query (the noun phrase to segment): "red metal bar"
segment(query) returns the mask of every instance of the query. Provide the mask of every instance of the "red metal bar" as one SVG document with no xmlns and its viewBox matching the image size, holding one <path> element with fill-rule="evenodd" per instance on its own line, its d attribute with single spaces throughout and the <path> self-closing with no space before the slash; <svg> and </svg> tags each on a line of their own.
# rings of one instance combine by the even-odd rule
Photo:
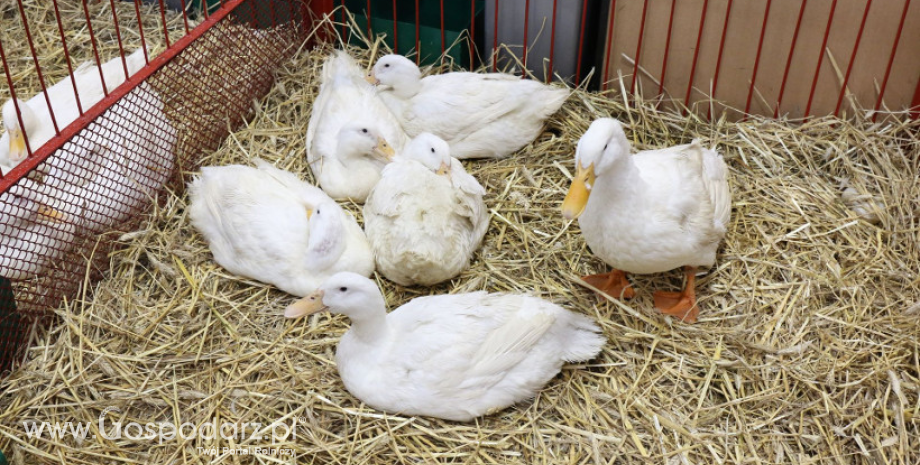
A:
<svg viewBox="0 0 920 465">
<path fill-rule="evenodd" d="M 830 12 L 828 17 L 828 21 L 818 59 L 818 63 L 815 72 L 807 104 L 804 115 L 806 118 L 809 116 L 819 76 L 826 48 L 829 35 L 832 25 L 834 17 L 834 13 L 837 5 L 837 0 L 833 0 Z"/>
<path fill-rule="evenodd" d="M 634 58 L 634 70 L 631 84 L 630 93 L 635 95 L 635 91 L 639 69 L 640 57 L 646 19 L 648 6 L 648 0 L 644 0 L 641 20 L 640 22 L 640 26 L 636 51 Z"/>
<path fill-rule="evenodd" d="M 551 41 L 550 45 L 549 66 L 547 76 L 545 76 L 546 83 L 552 81 L 553 71 L 554 52 L 555 44 L 556 24 L 557 16 L 557 0 L 553 0 L 552 19 L 551 34 L 550 39 Z"/>
<path fill-rule="evenodd" d="M 205 20 L 209 19 L 209 9 L 208 0 L 201 0 L 202 2 L 202 8 Z"/>
<path fill-rule="evenodd" d="M 495 0 L 494 13 L 493 19 L 494 21 L 493 42 L 492 55 L 493 67 L 493 71 L 497 71 L 497 65 L 498 43 L 498 31 L 499 9 L 499 0 Z"/>
<path fill-rule="evenodd" d="M 525 0 L 524 27 L 523 52 L 522 63 L 523 61 L 522 78 L 526 78 L 527 72 L 527 56 L 529 39 L 528 35 L 529 23 L 529 14 L 530 0 Z"/>
<path fill-rule="evenodd" d="M 183 21 L 186 34 L 190 32 L 188 20 L 188 16 L 187 9 L 186 0 L 180 0 L 180 4 L 182 9 Z M 206 3 L 208 0 L 201 0 Z M 271 2 L 272 8 L 273 10 L 273 2 Z"/>
<path fill-rule="evenodd" d="M 163 0 L 159 0 L 161 21 L 163 25 L 164 38 L 167 48 L 170 46 L 169 34 L 167 24 L 165 13 L 166 8 Z M 205 2 L 208 0 L 204 0 Z"/>
<path fill-rule="evenodd" d="M 761 55 L 765 36 L 765 33 L 768 22 L 772 0 L 767 0 L 762 27 L 758 44 L 758 48 L 756 54 L 754 67 L 752 73 L 751 82 L 744 112 L 746 115 L 749 114 L 754 89 L 760 62 Z"/>
<path fill-rule="evenodd" d="M 371 0 L 367 0 L 366 4 L 367 28 L 367 33 L 368 41 L 372 39 L 371 14 Z M 272 4 L 271 0 L 268 1 Z"/>
<path fill-rule="evenodd" d="M 445 31 L 444 8 L 444 1 L 440 0 L 440 19 L 441 51 L 442 56 L 445 51 Z"/>
<path fill-rule="evenodd" d="M 420 64 L 421 53 L 420 46 L 420 9 L 419 0 L 415 0 L 415 38 L 416 60 L 417 64 Z"/>
<path fill-rule="evenodd" d="M 135 9 L 139 34 L 144 55 L 145 59 L 145 63 L 149 63 L 149 59 L 143 26 L 143 22 L 141 18 L 140 8 L 140 4 L 141 0 L 134 0 Z"/>
<path fill-rule="evenodd" d="M 341 7 L 340 11 L 341 25 L 341 33 L 342 39 L 346 42 L 348 42 L 347 34 L 346 21 L 347 21 L 346 16 L 346 9 L 345 0 L 341 0 L 340 5 Z"/>
<path fill-rule="evenodd" d="M 834 114 L 835 116 L 839 116 L 839 111 L 845 95 L 848 83 L 857 55 L 859 47 L 869 12 L 872 4 L 872 0 L 868 0 L 864 12 L 854 46 L 841 89 L 835 109 Z"/>
<path fill-rule="evenodd" d="M 113 17 L 114 27 L 116 35 L 121 60 L 126 78 L 130 74 L 127 67 L 126 56 L 124 49 L 123 44 L 120 33 L 120 29 L 118 20 L 117 15 L 117 10 L 115 5 L 114 0 L 110 0 L 110 5 Z"/>
<path fill-rule="evenodd" d="M 662 63 L 662 69 L 659 84 L 658 95 L 662 95 L 663 93 L 667 67 L 668 58 L 673 27 L 674 13 L 676 6 L 676 0 L 672 0 L 670 13 L 669 16 L 669 21 L 665 47 Z"/>
<path fill-rule="evenodd" d="M 9 68 L 4 49 L 2 44 L 2 40 L 0 40 L 0 60 L 2 63 L 9 88 L 10 93 L 10 97 L 13 101 L 17 116 L 17 120 L 20 128 L 24 128 L 24 124 L 22 120 L 21 112 L 12 79 L 12 75 Z M 32 149 L 29 142 L 28 135 L 24 133 L 24 140 L 28 154 L 32 154 Z M 0 175 L 0 180 L 1 182 L 4 178 L 1 173 Z M 0 189 L 1 193 L 6 189 Z M 22 163 L 25 163 L 27 160 Z"/>
<path fill-rule="evenodd" d="M 881 106 L 894 60 L 897 51 L 910 4 L 910 0 L 906 0 L 904 6 L 893 46 L 882 82 L 876 104 L 874 108 L 873 121 L 877 119 L 877 114 Z"/>
<path fill-rule="evenodd" d="M 103 75 L 95 36 L 92 27 L 92 22 L 90 17 L 86 0 L 82 0 L 82 4 L 87 26 L 94 54 L 94 58 L 100 75 L 104 95 L 108 96 L 108 93 Z"/>
<path fill-rule="evenodd" d="M 393 20 L 394 47 L 394 51 L 399 54 L 398 39 L 398 34 L 397 11 L 397 4 L 396 0 L 393 0 L 392 4 Z"/>
<path fill-rule="evenodd" d="M 469 69 L 473 70 L 475 66 L 475 25 L 476 21 L 475 16 L 476 16 L 475 11 L 476 0 L 471 0 L 470 5 L 471 3 L 470 27 L 469 34 L 470 62 Z"/>
<path fill-rule="evenodd" d="M 788 78 L 789 73 L 794 52 L 796 48 L 797 41 L 799 34 L 805 9 L 807 4 L 807 0 L 803 0 L 800 9 L 795 29 L 786 63 L 782 81 L 779 92 L 776 105 L 773 116 L 776 119 L 779 115 L 779 111 Z"/>
<path fill-rule="evenodd" d="M 27 174 L 51 155 L 62 147 L 69 139 L 82 130 L 91 122 L 107 110 L 119 99 L 130 92 L 138 85 L 168 63 L 192 42 L 200 37 L 215 24 L 225 17 L 240 4 L 249 0 L 227 0 L 228 8 L 221 8 L 200 24 L 188 34 L 184 36 L 156 57 L 146 66 L 130 77 L 122 84 L 53 137 L 42 146 L 30 157 L 11 170 L 6 177 L 0 179 L 0 192 L 5 192 L 9 187 Z M 2 50 L 2 44 L 0 44 L 0 54 L 9 80 L 10 76 Z M 14 87 L 10 86 L 11 96 L 15 96 Z"/>
<path fill-rule="evenodd" d="M 704 30 L 708 0 L 705 0 L 702 8 L 699 30 L 692 63 L 684 104 L 685 106 L 689 107 L 689 100 L 693 84 L 696 69 L 698 62 L 699 53 L 701 45 L 701 41 Z"/>
<path fill-rule="evenodd" d="M 579 30 L 579 43 L 577 55 L 576 72 L 576 80 L 575 85 L 577 86 L 581 84 L 581 68 L 584 40 L 585 23 L 586 19 L 587 5 L 587 0 L 583 0 L 582 7 L 582 12 Z"/>
<path fill-rule="evenodd" d="M 270 18 L 272 22 L 272 26 L 277 27 L 279 23 L 278 23 L 276 10 L 275 5 L 275 0 L 269 0 L 269 6 Z M 183 11 L 184 7 L 185 0 L 181 0 L 183 4 Z M 188 29 L 186 24 L 186 33 L 188 33 Z M 290 8 L 291 3 L 288 3 Z"/>
<path fill-rule="evenodd" d="M 605 62 L 604 77 L 602 87 L 605 91 L 608 87 L 608 82 L 610 62 L 611 48 L 612 40 L 614 35 L 616 0 L 612 0 L 610 10 L 610 20 L 609 20 Z"/>
<path fill-rule="evenodd" d="M 24 29 L 33 60 L 45 100 L 48 106 L 54 129 L 56 133 L 60 132 L 55 118 L 54 111 L 49 97 L 47 93 L 47 89 L 38 59 L 38 55 L 36 52 L 22 1 L 18 0 L 19 9 Z M 25 127 L 21 121 L 21 115 L 19 115 L 20 127 L 25 135 L 24 139 L 28 141 L 28 134 L 25 134 Z M 27 153 L 32 154 L 27 145 Z M 17 104 L 17 112 L 19 111 Z"/>
<path fill-rule="evenodd" d="M 723 55 L 724 46 L 730 19 L 730 15 L 733 3 L 733 0 L 728 0 L 728 1 L 725 19 L 721 36 L 713 83 L 712 95 L 710 97 L 710 101 L 715 100 L 717 89 L 720 73 L 721 63 Z M 711 118 L 712 105 L 708 105 L 707 118 Z"/>
<path fill-rule="evenodd" d="M 72 62 L 66 40 L 66 35 L 64 31 L 57 0 L 53 0 L 53 4 L 60 37 L 61 37 L 62 47 L 67 65 L 69 76 L 74 91 L 76 106 L 77 104 L 78 114 L 82 114 L 83 112 L 82 106 L 73 72 Z"/>
<path fill-rule="evenodd" d="M 308 29 L 312 23 L 307 2 L 305 1 L 300 1 L 300 18 L 299 25 L 302 32 L 302 37 L 306 37 L 310 33 Z M 325 7 L 328 4 L 331 8 L 332 0 L 319 0 L 319 3 Z M 299 23 L 294 19 L 293 11 L 292 13 L 292 22 L 296 25 Z M 288 3 L 290 9 L 294 8 L 292 2 Z"/>
</svg>

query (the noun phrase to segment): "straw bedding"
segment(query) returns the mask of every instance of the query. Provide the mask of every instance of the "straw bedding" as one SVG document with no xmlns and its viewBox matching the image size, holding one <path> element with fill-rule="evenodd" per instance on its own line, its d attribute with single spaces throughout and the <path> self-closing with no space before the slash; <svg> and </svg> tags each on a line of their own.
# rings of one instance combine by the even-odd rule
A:
<svg viewBox="0 0 920 465">
<path fill-rule="evenodd" d="M 101 413 L 111 422 L 219 422 L 248 423 L 297 422 L 297 435 L 272 446 L 293 449 L 298 457 L 226 455 L 220 463 L 781 463 L 920 463 L 920 191 L 920 123 L 892 118 L 883 123 L 818 118 L 802 124 L 753 118 L 743 122 L 713 121 L 656 110 L 654 102 L 625 102 L 617 93 L 599 94 L 577 90 L 536 141 L 508 160 L 463 163 L 486 188 L 492 226 L 470 269 L 452 282 L 432 288 L 404 288 L 377 277 L 391 310 L 418 295 L 475 290 L 529 292 L 595 318 L 610 341 L 593 362 L 567 366 L 536 398 L 469 424 L 385 415 L 367 408 L 345 391 L 334 366 L 334 346 L 349 324 L 341 317 L 325 315 L 290 322 L 280 313 L 293 298 L 262 284 L 233 276 L 214 264 L 202 238 L 189 226 L 184 193 L 171 193 L 109 259 L 112 267 L 106 278 L 58 310 L 59 321 L 30 348 L 27 361 L 0 386 L 0 448 L 17 463 L 210 463 L 197 447 L 266 447 L 268 440 L 135 440 L 27 438 L 22 422 L 91 422 L 93 431 Z M 576 223 L 567 224 L 558 212 L 573 170 L 574 145 L 591 120 L 612 115 L 625 123 L 637 149 L 658 148 L 700 139 L 719 148 L 729 163 L 734 200 L 733 217 L 717 263 L 698 284 L 701 323 L 687 326 L 664 318 L 653 309 L 652 290 L 680 287 L 680 271 L 631 278 L 639 294 L 631 302 L 600 301 L 577 280 L 578 276 L 607 270 L 586 248 Z M 205 154 L 202 164 L 245 164 L 257 156 L 311 179 L 304 155 L 304 136 L 325 50 L 305 50 L 279 71 L 278 81 L 251 118 L 214 153 Z M 857 195 L 841 198 L 843 179 Z M 874 224 L 858 215 L 861 208 L 875 213 Z M 369 53 L 354 51 L 367 64 Z M 345 206 L 360 218 L 360 207 Z"/>
</svg>

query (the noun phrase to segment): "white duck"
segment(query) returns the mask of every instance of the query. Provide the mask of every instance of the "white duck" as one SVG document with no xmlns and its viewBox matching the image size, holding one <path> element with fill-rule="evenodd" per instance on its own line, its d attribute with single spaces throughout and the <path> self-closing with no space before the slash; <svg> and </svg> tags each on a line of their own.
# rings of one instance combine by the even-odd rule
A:
<svg viewBox="0 0 920 465">
<path fill-rule="evenodd" d="M 390 87 L 380 91 L 379 95 L 398 119 L 409 136 L 415 136 L 423 132 L 431 132 L 449 143 L 453 156 L 460 159 L 473 158 L 500 158 L 508 156 L 532 141 L 539 135 L 545 120 L 559 109 L 569 95 L 568 89 L 546 85 L 537 81 L 501 73 L 486 74 L 467 72 L 452 72 L 423 78 L 417 65 L 403 56 L 391 54 L 379 58 L 368 78 L 369 82 Z"/>
<path fill-rule="evenodd" d="M 377 266 L 385 277 L 401 285 L 431 285 L 453 278 L 468 267 L 473 253 L 479 246 L 487 230 L 489 217 L 482 197 L 486 192 L 477 181 L 463 169 L 462 163 L 451 157 L 449 145 L 438 137 L 428 133 L 422 133 L 411 141 L 397 159 L 384 168 L 381 179 L 374 188 L 364 207 L 365 231 L 375 253 Z"/>
<path fill-rule="evenodd" d="M 55 135 L 55 131 L 50 112 L 44 93 L 40 93 L 27 101 L 17 100 L 15 104 L 11 98 L 2 107 L 3 124 L 6 130 L 5 134 L 0 138 L 0 166 L 5 166 L 4 170 L 10 170 L 27 158 L 26 140 L 27 136 L 29 148 L 34 152 Z M 138 49 L 122 61 L 121 57 L 117 57 L 101 65 L 105 83 L 105 88 L 100 78 L 99 68 L 87 62 L 80 65 L 73 74 L 79 94 L 79 103 L 84 112 L 104 98 L 106 92 L 110 92 L 145 65 L 144 49 Z M 47 89 L 48 98 L 53 108 L 54 118 L 58 128 L 62 130 L 79 117 L 80 113 L 70 76 L 68 76 Z M 23 126 L 20 125 L 15 108 L 18 104 Z M 128 75 L 124 75 L 126 63 Z"/>
<path fill-rule="evenodd" d="M 142 211 L 152 200 L 174 171 L 176 132 L 163 113 L 160 97 L 147 83 L 141 83 L 130 98 L 120 101 L 75 137 L 74 141 L 48 157 L 38 170 L 45 171 L 44 183 L 55 190 L 50 194 L 62 202 L 64 211 L 73 214 L 71 209 L 80 208 L 83 212 L 84 225 L 94 233 L 106 232 Z"/>
<path fill-rule="evenodd" d="M 77 210 L 75 215 L 66 214 L 49 206 L 55 200 L 44 193 L 44 187 L 28 179 L 21 179 L 0 196 L 0 246 L 0 276 L 15 280 L 29 279 L 41 275 L 50 267 L 56 265 L 73 246 L 75 233 L 81 219 L 81 212 Z"/>
<path fill-rule="evenodd" d="M 373 254 L 363 232 L 354 219 L 318 188 L 302 181 L 293 174 L 276 168 L 261 160 L 255 160 L 256 168 L 237 165 L 217 167 L 203 167 L 201 176 L 191 183 L 189 214 L 192 223 L 206 239 L 217 263 L 233 273 L 271 284 L 292 295 L 303 296 L 312 292 L 331 274 L 341 271 L 351 271 L 368 277 L 374 270 Z"/>
<path fill-rule="evenodd" d="M 564 217 L 571 220 L 578 217 L 583 236 L 593 252 L 615 269 L 609 273 L 583 277 L 585 281 L 613 297 L 630 298 L 635 294 L 623 273 L 657 273 L 684 266 L 687 281 L 683 292 L 655 292 L 655 305 L 663 312 L 693 323 L 698 315 L 694 289 L 695 268 L 713 266 L 719 244 L 725 234 L 731 211 L 731 195 L 727 179 L 727 167 L 718 152 L 703 148 L 697 139 L 690 144 L 630 155 L 630 145 L 619 122 L 609 118 L 595 120 L 579 141 L 575 157 L 576 174 L 562 207 Z"/>
<path fill-rule="evenodd" d="M 308 161 L 320 187 L 333 198 L 339 200 L 349 199 L 362 204 L 373 186 L 379 180 L 382 167 L 407 143 L 407 136 L 395 118 L 377 96 L 374 87 L 365 82 L 363 71 L 345 51 L 335 51 L 324 63 L 321 88 L 312 108 L 306 139 Z"/>
<path fill-rule="evenodd" d="M 352 273 L 337 273 L 324 282 L 316 292 L 286 308 L 285 316 L 291 318 L 326 310 L 347 316 L 353 327 L 342 336 L 336 351 L 337 368 L 348 391 L 371 407 L 395 414 L 427 416 L 463 422 L 505 408 L 533 396 L 558 373 L 565 362 L 590 360 L 600 352 L 605 340 L 591 319 L 539 298 L 522 295 L 479 292 L 416 298 L 387 315 L 384 298 L 373 281 Z"/>
</svg>

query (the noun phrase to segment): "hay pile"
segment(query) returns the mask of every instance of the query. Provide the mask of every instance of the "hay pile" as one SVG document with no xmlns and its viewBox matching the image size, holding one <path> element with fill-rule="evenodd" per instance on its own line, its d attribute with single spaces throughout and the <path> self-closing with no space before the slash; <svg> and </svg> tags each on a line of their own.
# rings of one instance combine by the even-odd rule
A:
<svg viewBox="0 0 920 465">
<path fill-rule="evenodd" d="M 508 160 L 464 163 L 486 189 L 492 224 L 471 268 L 453 282 L 433 288 L 404 288 L 377 278 L 391 309 L 419 295 L 477 290 L 530 292 L 596 318 L 610 341 L 596 361 L 567 367 L 535 399 L 469 424 L 383 415 L 364 406 L 345 391 L 334 366 L 335 343 L 348 326 L 346 319 L 326 314 L 292 322 L 279 316 L 292 297 L 262 284 L 230 275 L 213 263 L 206 246 L 187 220 L 185 194 L 172 194 L 110 257 L 110 276 L 59 310 L 60 322 L 34 345 L 25 364 L 0 385 L 0 448 L 17 463 L 156 463 L 190 464 L 217 461 L 197 448 L 276 447 L 293 449 L 297 457 L 224 455 L 220 463 L 761 463 L 917 463 L 920 459 L 920 281 L 920 122 L 873 123 L 818 119 L 799 125 L 754 118 L 744 122 L 712 121 L 657 111 L 651 102 L 626 103 L 614 94 L 600 95 L 577 90 L 535 142 Z M 591 120 L 602 115 L 620 118 L 638 149 L 660 148 L 699 138 L 723 152 L 730 167 L 734 201 L 733 218 L 716 266 L 698 284 L 701 322 L 690 327 L 662 317 L 652 308 L 652 290 L 680 287 L 680 271 L 631 278 L 639 295 L 628 303 L 601 301 L 579 284 L 578 276 L 607 270 L 587 249 L 575 224 L 565 224 L 559 211 L 573 168 L 574 145 Z M 278 82 L 261 102 L 254 118 L 201 163 L 244 164 L 258 156 L 311 180 L 304 154 L 304 137 L 325 50 L 304 51 L 280 71 Z M 103 414 L 108 435 L 114 422 L 247 423 L 245 436 L 232 439 L 103 439 L 96 427 Z M 87 439 L 27 438 L 24 422 L 91 422 Z M 862 200 L 875 195 L 879 202 L 864 204 L 878 216 L 877 225 L 864 221 L 840 196 L 844 177 Z M 272 444 L 265 426 L 277 421 L 297 424 L 297 435 Z M 361 217 L 357 205 L 345 207 Z M 254 431 L 268 439 L 250 439 Z"/>
</svg>

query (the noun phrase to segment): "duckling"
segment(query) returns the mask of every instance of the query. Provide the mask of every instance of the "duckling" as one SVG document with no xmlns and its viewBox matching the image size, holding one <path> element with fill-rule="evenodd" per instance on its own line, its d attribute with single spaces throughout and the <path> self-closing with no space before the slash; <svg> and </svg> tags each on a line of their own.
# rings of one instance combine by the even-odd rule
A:
<svg viewBox="0 0 920 465">
<path fill-rule="evenodd" d="M 695 322 L 698 314 L 694 289 L 696 267 L 712 267 L 716 258 L 716 250 L 725 234 L 731 211 L 731 195 L 727 178 L 727 167 L 718 152 L 703 148 L 698 139 L 689 144 L 630 155 L 630 145 L 619 121 L 609 118 L 602 118 L 593 122 L 578 143 L 575 157 L 576 174 L 562 207 L 564 217 L 569 220 L 577 218 L 587 244 L 596 255 L 614 268 L 610 273 L 588 276 L 582 279 L 612 297 L 631 298 L 634 292 L 624 273 L 657 273 L 680 267 L 685 268 L 686 284 L 683 292 L 655 292 L 655 305 L 663 312 L 690 322 Z"/>
<path fill-rule="evenodd" d="M 217 263 L 233 273 L 271 284 L 292 295 L 303 296 L 315 290 L 328 276 L 339 271 L 351 271 L 367 277 L 374 271 L 373 254 L 363 232 L 354 219 L 318 188 L 302 181 L 292 173 L 281 170 L 261 160 L 255 160 L 256 168 L 237 165 L 202 168 L 202 174 L 190 184 L 189 216 L 193 225 L 206 239 Z"/>
<path fill-rule="evenodd" d="M 518 150 L 535 139 L 541 132 L 544 121 L 560 108 L 569 95 L 569 89 L 546 85 L 537 81 L 501 73 L 453 72 L 423 77 L 417 65 L 403 56 L 392 54 L 379 58 L 368 78 L 369 82 L 387 87 L 379 91 L 379 95 L 397 118 L 408 135 L 413 137 L 423 132 L 430 132 L 447 141 L 455 158 L 503 158 Z"/>
<path fill-rule="evenodd" d="M 450 155 L 450 148 L 445 141 L 429 133 L 422 133 L 412 140 L 394 162 L 384 168 L 381 179 L 374 188 L 364 207 L 365 231 L 375 253 L 378 270 L 388 279 L 402 285 L 431 285 L 453 278 L 469 266 L 472 254 L 479 247 L 488 227 L 488 214 L 482 198 L 485 192 L 482 186 L 464 170 L 462 164 Z"/>
<path fill-rule="evenodd" d="M 456 421 L 466 421 L 497 411 L 534 396 L 559 372 L 566 361 L 590 360 L 599 353 L 605 341 L 596 324 L 586 316 L 568 311 L 548 301 L 531 296 L 480 292 L 419 297 L 387 314 L 385 301 L 374 282 L 362 276 L 346 272 L 332 275 L 312 294 L 290 305 L 285 311 L 285 317 L 294 318 L 325 310 L 346 316 L 352 321 L 352 328 L 342 336 L 336 351 L 336 365 L 347 390 L 373 408 L 396 414 L 427 416 Z"/>
</svg>

